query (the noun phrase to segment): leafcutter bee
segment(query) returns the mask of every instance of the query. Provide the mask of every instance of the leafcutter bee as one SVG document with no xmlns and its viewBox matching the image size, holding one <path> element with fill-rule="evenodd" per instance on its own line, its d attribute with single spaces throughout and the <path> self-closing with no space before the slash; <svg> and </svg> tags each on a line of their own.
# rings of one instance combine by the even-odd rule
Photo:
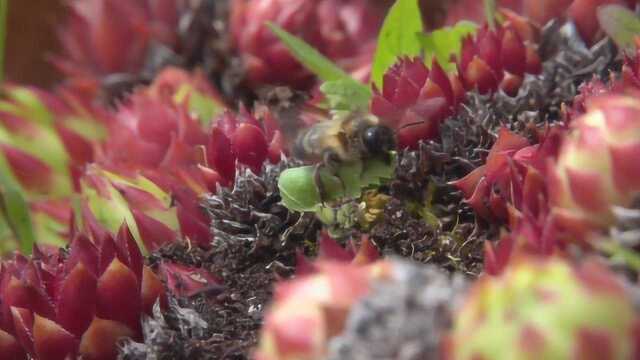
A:
<svg viewBox="0 0 640 360">
<path fill-rule="evenodd" d="M 320 171 L 323 167 L 332 174 L 336 174 L 340 164 L 349 162 L 365 160 L 372 157 L 379 157 L 390 160 L 390 151 L 395 150 L 395 132 L 390 128 L 380 124 L 375 116 L 358 113 L 350 113 L 348 114 L 336 114 L 330 119 L 316 123 L 309 128 L 300 133 L 293 146 L 293 155 L 305 161 L 315 163 L 314 178 L 320 197 L 324 201 L 327 197 L 323 184 L 320 180 Z"/>
</svg>

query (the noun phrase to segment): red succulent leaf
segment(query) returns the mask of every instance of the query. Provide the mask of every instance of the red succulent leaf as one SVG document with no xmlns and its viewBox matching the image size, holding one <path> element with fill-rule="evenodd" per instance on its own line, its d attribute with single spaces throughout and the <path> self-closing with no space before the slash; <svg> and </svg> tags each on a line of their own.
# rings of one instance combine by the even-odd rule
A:
<svg viewBox="0 0 640 360">
<path fill-rule="evenodd" d="M 160 272 L 162 273 L 168 288 L 174 295 L 181 297 L 190 297 L 199 294 L 212 291 L 218 292 L 222 290 L 221 283 L 222 281 L 205 269 L 192 267 L 170 262 L 164 262 L 160 264 Z"/>
<path fill-rule="evenodd" d="M 78 264 L 82 264 L 92 275 L 97 276 L 98 272 L 99 257 L 97 247 L 83 234 L 78 234 L 71 242 L 69 254 L 65 266 L 66 267 L 65 272 L 70 273 Z"/>
<path fill-rule="evenodd" d="M 504 27 L 503 30 L 501 48 L 501 61 L 504 66 L 504 70 L 514 75 L 522 76 L 526 70 L 526 48 L 523 41 L 515 30 L 509 27 Z"/>
<path fill-rule="evenodd" d="M 218 127 L 214 127 L 212 130 L 207 153 L 207 161 L 216 171 L 226 179 L 232 179 L 235 177 L 236 161 L 236 155 L 232 149 L 231 140 L 225 135 L 223 130 Z"/>
<path fill-rule="evenodd" d="M 0 353 L 2 353 L 6 360 L 22 360 L 26 359 L 26 355 L 24 351 L 14 336 L 0 329 Z"/>
<path fill-rule="evenodd" d="M 10 307 L 10 311 L 13 321 L 13 328 L 17 338 L 22 346 L 30 355 L 35 356 L 34 349 L 34 341 L 32 329 L 33 329 L 34 317 L 33 313 L 27 309 L 16 307 Z"/>
<path fill-rule="evenodd" d="M 24 280 L 12 276 L 4 290 L 3 303 L 5 318 L 9 320 L 10 308 L 17 307 L 27 309 L 47 317 L 54 317 L 55 313 L 51 302 L 44 290 L 33 285 Z"/>
<path fill-rule="evenodd" d="M 149 267 L 144 267 L 143 270 L 141 291 L 142 307 L 143 311 L 150 316 L 157 301 L 159 301 L 162 307 L 165 308 L 167 300 L 165 294 L 164 286 L 155 273 Z"/>
<path fill-rule="evenodd" d="M 340 245 L 332 238 L 325 232 L 323 232 L 320 237 L 319 242 L 319 258 L 326 260 L 340 261 L 347 262 L 351 261 L 355 257 L 354 253 L 344 248 Z"/>
<path fill-rule="evenodd" d="M 125 325 L 134 331 L 139 337 L 141 328 L 140 318 L 141 308 L 141 303 L 138 280 L 133 272 L 121 262 L 117 259 L 114 259 L 106 270 L 100 277 L 97 284 L 96 316 L 105 319 L 117 321 Z"/>
<path fill-rule="evenodd" d="M 57 300 L 57 307 L 56 311 L 58 324 L 78 338 L 87 330 L 95 314 L 96 294 L 96 287 L 97 279 L 82 263 L 78 263 L 61 283 Z"/>
<path fill-rule="evenodd" d="M 115 237 L 115 241 L 117 256 L 122 262 L 134 272 L 139 282 L 142 280 L 143 269 L 144 265 L 144 259 L 138 246 L 128 226 L 124 222 Z"/>
<path fill-rule="evenodd" d="M 245 123 L 238 127 L 231 138 L 231 143 L 232 143 L 239 162 L 249 166 L 255 174 L 261 173 L 261 168 L 268 155 L 268 145 L 265 138 L 265 135 L 259 127 Z"/>
<path fill-rule="evenodd" d="M 114 321 L 102 319 L 96 317 L 81 338 L 78 352 L 88 359 L 93 360 L 111 360 L 117 358 L 118 350 L 117 344 L 120 339 L 134 337 L 135 333 L 126 326 L 121 323 Z"/>
<path fill-rule="evenodd" d="M 18 181 L 31 191 L 47 193 L 51 191 L 52 181 L 52 170 L 46 163 L 32 155 L 13 147 L 4 144 L 0 144 L 0 149 L 6 158 L 13 173 L 16 177 Z"/>
<path fill-rule="evenodd" d="M 159 221 L 154 219 L 140 211 L 132 208 L 132 212 L 142 240 L 144 243 L 146 248 L 151 251 L 158 249 L 164 245 L 173 241 L 177 238 L 176 233 L 166 225 Z"/>
<path fill-rule="evenodd" d="M 64 329 L 56 323 L 48 319 L 42 317 L 36 314 L 34 320 L 33 329 L 34 347 L 35 353 L 38 359 L 55 360 L 64 360 L 70 357 L 74 357 L 78 345 L 78 341 L 75 336 Z"/>
</svg>

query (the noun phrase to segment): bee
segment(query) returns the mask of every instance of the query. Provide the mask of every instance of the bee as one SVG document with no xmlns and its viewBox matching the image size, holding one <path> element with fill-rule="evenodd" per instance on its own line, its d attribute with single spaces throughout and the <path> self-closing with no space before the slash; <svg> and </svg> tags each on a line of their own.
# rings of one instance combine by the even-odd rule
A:
<svg viewBox="0 0 640 360">
<path fill-rule="evenodd" d="M 293 155 L 302 160 L 316 164 L 314 172 L 314 181 L 318 189 L 319 194 L 324 203 L 327 194 L 320 179 L 320 170 L 324 168 L 334 175 L 336 174 L 339 166 L 344 163 L 364 160 L 375 157 L 379 157 L 391 161 L 390 152 L 396 148 L 394 131 L 389 127 L 379 124 L 377 118 L 371 115 L 366 115 L 358 113 L 334 115 L 331 119 L 318 122 L 298 135 L 293 147 Z"/>
</svg>

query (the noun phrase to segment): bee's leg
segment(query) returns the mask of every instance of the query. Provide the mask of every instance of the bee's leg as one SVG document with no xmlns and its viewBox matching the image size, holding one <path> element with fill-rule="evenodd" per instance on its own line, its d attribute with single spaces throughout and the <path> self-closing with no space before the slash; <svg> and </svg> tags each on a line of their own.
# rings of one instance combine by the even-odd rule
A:
<svg viewBox="0 0 640 360">
<path fill-rule="evenodd" d="M 313 173 L 313 177 L 315 185 L 318 191 L 319 196 L 323 207 L 325 206 L 325 201 L 327 198 L 327 192 L 321 177 L 321 170 L 326 167 L 324 163 L 319 163 L 315 165 Z"/>
<path fill-rule="evenodd" d="M 328 198 L 327 192 L 321 177 L 321 171 L 325 170 L 331 175 L 337 177 L 341 184 L 343 189 L 343 192 L 346 193 L 346 187 L 344 183 L 343 179 L 338 176 L 338 169 L 340 162 L 340 158 L 334 151 L 328 150 L 322 153 L 322 162 L 316 164 L 313 174 L 314 181 L 316 186 L 323 206 L 325 206 L 325 203 Z"/>
<path fill-rule="evenodd" d="M 338 172 L 341 161 L 339 155 L 334 151 L 328 150 L 323 153 L 323 163 L 324 167 L 330 174 L 338 179 L 340 183 L 342 188 L 343 194 L 346 194 L 346 186 L 343 179 L 339 176 Z"/>
</svg>

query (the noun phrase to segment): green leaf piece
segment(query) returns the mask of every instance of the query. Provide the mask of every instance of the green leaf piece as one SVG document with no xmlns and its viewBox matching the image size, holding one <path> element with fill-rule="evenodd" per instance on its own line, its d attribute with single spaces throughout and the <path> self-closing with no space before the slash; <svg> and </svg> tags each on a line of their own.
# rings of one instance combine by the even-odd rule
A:
<svg viewBox="0 0 640 360">
<path fill-rule="evenodd" d="M 333 81 L 325 82 L 320 88 L 321 92 L 325 95 L 331 109 L 335 110 L 354 111 L 364 111 L 368 109 L 370 100 L 372 96 L 372 92 L 369 88 L 349 79 L 342 79 Z"/>
<path fill-rule="evenodd" d="M 424 50 L 425 59 L 429 64 L 435 57 L 444 70 L 450 72 L 455 70 L 455 64 L 451 62 L 452 56 L 459 56 L 462 48 L 462 42 L 464 38 L 475 33 L 479 27 L 475 23 L 467 21 L 462 21 L 451 27 L 445 27 L 434 31 L 428 34 L 419 34 L 418 38 Z"/>
<path fill-rule="evenodd" d="M 269 28 L 285 45 L 292 53 L 295 58 L 302 63 L 305 67 L 324 81 L 333 81 L 343 79 L 351 79 L 351 77 L 333 62 L 303 40 L 295 36 L 278 26 L 272 23 L 266 23 Z"/>
<path fill-rule="evenodd" d="M 353 110 L 363 108 L 367 108 L 370 99 L 372 95 L 369 87 L 357 81 L 335 64 L 302 39 L 295 36 L 278 26 L 269 22 L 267 25 L 272 32 L 282 41 L 296 59 L 319 78 L 326 83 L 320 88 L 326 96 L 332 109 L 341 110 Z"/>
<path fill-rule="evenodd" d="M 495 0 L 483 0 L 484 6 L 485 17 L 490 29 L 495 29 L 496 25 L 497 4 Z"/>
<path fill-rule="evenodd" d="M 122 224 L 126 222 L 130 229 L 143 254 L 147 256 L 148 252 L 144 243 L 141 238 L 138 228 L 132 213 L 126 200 L 120 192 L 106 180 L 104 184 L 105 188 L 106 196 L 102 196 L 96 189 L 82 181 L 82 194 L 88 205 L 89 209 L 99 223 L 112 233 L 117 233 Z"/>
<path fill-rule="evenodd" d="M 419 56 L 421 51 L 421 44 L 416 35 L 422 33 L 424 28 L 420 8 L 417 0 L 397 0 L 390 10 L 384 22 L 378 39 L 377 48 L 372 67 L 372 82 L 381 89 L 384 74 L 397 60 L 401 56 Z"/>
<path fill-rule="evenodd" d="M 225 109 L 224 105 L 214 98 L 199 92 L 190 84 L 183 84 L 174 95 L 173 100 L 176 104 L 184 104 L 186 103 L 190 111 L 198 116 L 200 123 L 204 126 L 208 126 L 215 118 L 224 113 Z"/>
<path fill-rule="evenodd" d="M 23 254 L 30 254 L 36 239 L 30 215 L 28 204 L 20 187 L 17 181 L 12 175 L 9 164 L 4 156 L 0 154 L 0 211 L 3 218 L 7 225 L 11 230 L 19 243 L 19 247 Z"/>
<path fill-rule="evenodd" d="M 332 175 L 325 169 L 321 169 L 321 180 L 327 194 L 326 202 L 331 202 L 345 198 L 354 198 L 359 197 L 364 189 L 370 186 L 380 185 L 384 180 L 393 177 L 393 162 L 387 162 L 377 159 L 369 159 L 365 162 L 357 161 L 343 164 L 339 167 L 337 175 Z M 316 212 L 322 210 L 322 203 L 317 185 L 314 180 L 314 166 L 305 166 L 285 170 L 280 176 L 278 185 L 281 193 L 283 204 L 292 211 L 307 212 Z"/>
<path fill-rule="evenodd" d="M 617 44 L 619 48 L 627 50 L 634 49 L 635 43 L 634 41 L 635 37 L 640 35 L 640 18 L 632 11 L 620 5 L 610 5 L 598 7 L 597 14 L 600 25 L 606 34 Z"/>
</svg>

